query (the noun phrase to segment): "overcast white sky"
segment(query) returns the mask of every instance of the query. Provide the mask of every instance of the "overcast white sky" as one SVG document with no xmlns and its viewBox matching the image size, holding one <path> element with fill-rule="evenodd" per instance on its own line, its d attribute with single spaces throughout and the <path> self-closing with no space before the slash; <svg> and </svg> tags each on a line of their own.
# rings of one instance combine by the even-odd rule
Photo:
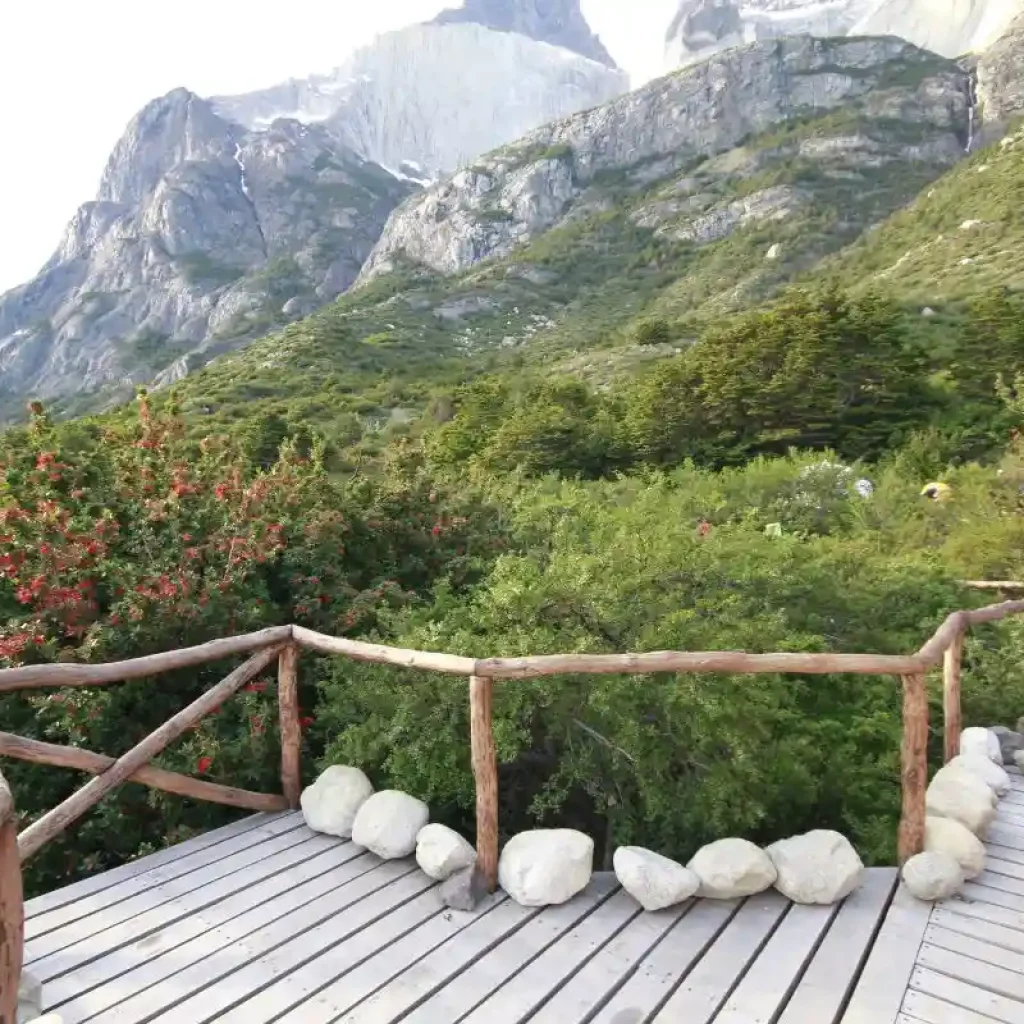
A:
<svg viewBox="0 0 1024 1024">
<path fill-rule="evenodd" d="M 149 100 L 182 85 L 203 96 L 245 91 L 336 66 L 353 50 L 379 33 L 431 18 L 443 8 L 459 6 L 459 0 L 180 0 L 157 4 L 127 0 L 0 0 L 0 129 L 5 140 L 0 165 L 0 293 L 34 275 L 56 247 L 64 227 L 79 204 L 94 197 L 106 158 L 130 118 Z M 678 0 L 582 0 L 590 25 L 637 84 L 661 71 L 662 37 Z"/>
</svg>

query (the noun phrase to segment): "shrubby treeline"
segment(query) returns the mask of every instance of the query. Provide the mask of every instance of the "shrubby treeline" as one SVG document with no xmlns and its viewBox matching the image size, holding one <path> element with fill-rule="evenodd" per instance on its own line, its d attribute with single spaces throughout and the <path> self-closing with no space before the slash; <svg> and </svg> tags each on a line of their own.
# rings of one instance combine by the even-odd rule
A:
<svg viewBox="0 0 1024 1024">
<path fill-rule="evenodd" d="M 989 455 L 1003 446 L 1014 421 L 997 393 L 1000 379 L 1009 381 L 1024 368 L 1024 300 L 1004 291 L 992 291 L 973 304 L 955 337 L 955 351 L 929 352 L 914 331 L 913 320 L 896 305 L 875 295 L 849 297 L 834 287 L 815 292 L 794 290 L 769 309 L 745 313 L 708 330 L 686 350 L 611 388 L 595 388 L 578 379 L 536 374 L 494 375 L 468 384 L 455 398 L 455 418 L 425 435 L 428 455 L 437 466 L 475 464 L 492 473 L 521 468 L 533 474 L 554 471 L 596 478 L 645 466 L 672 466 L 688 458 L 711 467 L 738 465 L 759 454 L 785 454 L 789 448 L 831 448 L 847 459 L 878 459 L 923 430 L 934 429 L 938 458 L 963 460 Z M 638 334 L 663 342 L 673 329 L 667 322 L 644 320 Z"/>
</svg>

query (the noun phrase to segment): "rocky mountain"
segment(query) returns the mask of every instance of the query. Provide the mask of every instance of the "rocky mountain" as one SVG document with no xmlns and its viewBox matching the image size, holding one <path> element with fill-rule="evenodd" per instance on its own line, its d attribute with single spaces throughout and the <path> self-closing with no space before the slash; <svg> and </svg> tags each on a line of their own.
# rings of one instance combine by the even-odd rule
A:
<svg viewBox="0 0 1024 1024">
<path fill-rule="evenodd" d="M 509 31 L 497 31 L 472 22 L 418 25 L 382 35 L 329 74 L 291 82 L 243 96 L 214 98 L 214 108 L 222 115 L 257 130 L 281 116 L 294 117 L 306 123 L 323 122 L 340 141 L 385 167 L 398 169 L 403 162 L 419 167 L 430 177 L 453 171 L 483 153 L 522 135 L 544 123 L 605 102 L 629 89 L 626 74 L 560 47 Z"/>
<path fill-rule="evenodd" d="M 773 39 L 801 32 L 821 36 L 866 35 L 875 36 L 894 35 L 944 56 L 955 57 L 988 47 L 1024 9 L 1023 0 L 682 0 L 666 34 L 666 54 L 670 68 L 699 61 L 720 50 L 762 39 Z"/>
<path fill-rule="evenodd" d="M 215 356 L 337 297 L 352 284 L 395 205 L 426 181 L 549 120 L 605 101 L 628 88 L 627 76 L 610 66 L 514 31 L 518 27 L 596 47 L 576 2 L 524 6 L 505 31 L 470 22 L 416 26 L 380 37 L 334 72 L 242 96 L 205 100 L 182 89 L 150 103 L 132 122 L 110 157 L 97 198 L 79 209 L 53 257 L 32 281 L 0 297 L 0 413 L 22 406 L 26 392 L 46 397 L 105 389 L 114 398 L 139 382 L 168 383 Z"/>
<path fill-rule="evenodd" d="M 448 24 L 470 22 L 500 31 L 511 32 L 568 49 L 612 68 L 616 67 L 615 62 L 599 38 L 591 32 L 579 6 L 579 0 L 466 0 L 463 7 L 444 11 L 434 19 L 434 24 Z"/>
<path fill-rule="evenodd" d="M 1012 22 L 1002 37 L 981 54 L 977 62 L 977 95 L 984 121 L 1002 123 L 1024 112 L 1024 12 Z"/>
<path fill-rule="evenodd" d="M 392 208 L 412 190 L 410 185 L 356 154 L 322 126 L 281 120 L 261 132 L 251 132 L 219 116 L 209 103 L 181 88 L 149 104 L 133 120 L 110 156 L 96 201 L 82 205 L 53 256 L 35 279 L 0 298 L 0 392 L 19 400 L 27 393 L 47 395 L 127 380 L 145 381 L 161 370 L 168 378 L 185 373 L 189 365 L 338 295 L 352 283 Z"/>
<path fill-rule="evenodd" d="M 960 242 L 987 246 L 964 253 L 957 302 L 973 295 L 978 256 L 1000 241 L 983 219 L 1013 208 L 1021 187 L 1006 188 L 1014 165 L 966 150 L 972 127 L 970 69 L 895 39 L 803 39 L 755 43 L 683 70 L 600 109 L 562 120 L 488 156 L 397 208 L 359 286 L 322 311 L 211 365 L 173 389 L 198 430 L 227 429 L 240 418 L 281 415 L 296 429 L 319 430 L 338 451 L 358 440 L 358 453 L 373 452 L 390 437 L 416 429 L 418 415 L 443 419 L 461 385 L 490 371 L 583 378 L 600 386 L 665 357 L 728 313 L 769 300 L 789 283 L 813 279 L 848 249 L 877 238 L 919 197 L 943 194 L 943 219 L 969 209 L 981 230 L 960 232 Z M 877 266 L 896 264 L 906 245 L 927 243 L 934 206 L 911 232 L 898 232 Z M 991 182 L 1006 204 L 985 213 L 986 187 Z M 870 284 L 871 272 L 860 262 L 849 280 Z M 669 340 L 653 343 L 645 327 L 660 324 Z M 951 268 L 929 264 L 934 289 Z M 954 192 L 940 187 L 953 174 L 961 183 Z M 1004 269 L 1022 245 L 1008 243 Z M 905 282 L 898 270 L 888 280 L 896 288 Z M 931 291 L 927 304 L 943 309 Z"/>
<path fill-rule="evenodd" d="M 640 182 L 652 182 L 738 146 L 744 140 L 790 119 L 841 111 L 846 123 L 876 126 L 885 121 L 898 123 L 904 152 L 914 159 L 954 162 L 964 151 L 970 124 L 968 79 L 958 66 L 896 39 L 818 39 L 799 37 L 758 43 L 717 55 L 599 108 L 545 126 L 406 201 L 392 216 L 361 274 L 362 283 L 409 264 L 445 274 L 455 273 L 491 256 L 503 256 L 557 226 L 604 210 L 603 180 L 626 173 Z M 679 213 L 698 212 L 702 218 L 744 221 L 780 217 L 796 201 L 795 194 L 764 196 L 752 191 L 739 207 L 719 207 L 684 188 L 671 202 Z M 818 146 L 823 157 L 832 149 L 860 150 L 868 163 L 878 160 L 862 131 L 851 129 Z"/>
</svg>

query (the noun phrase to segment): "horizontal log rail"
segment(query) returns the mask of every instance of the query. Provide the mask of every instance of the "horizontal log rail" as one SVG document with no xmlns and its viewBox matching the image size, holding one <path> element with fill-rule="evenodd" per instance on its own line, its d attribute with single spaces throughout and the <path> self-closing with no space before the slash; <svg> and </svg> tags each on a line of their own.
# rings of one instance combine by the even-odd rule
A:
<svg viewBox="0 0 1024 1024">
<path fill-rule="evenodd" d="M 753 654 L 742 652 L 678 652 L 666 651 L 637 654 L 580 654 L 486 659 L 475 662 L 476 674 L 496 679 L 521 679 L 564 674 L 610 674 L 699 673 L 864 674 L 903 674 L 923 671 L 925 664 L 919 657 L 877 655 L 816 653 L 783 653 Z"/>
<path fill-rule="evenodd" d="M 151 788 L 200 801 L 215 803 L 256 812 L 276 812 L 289 809 L 289 802 L 283 795 L 258 793 L 226 786 L 194 778 L 147 764 L 132 774 L 124 781 L 143 784 Z M 62 746 L 0 732 L 0 756 L 41 764 L 78 770 L 96 776 L 101 775 L 117 763 L 115 758 L 79 748 Z"/>
<path fill-rule="evenodd" d="M 200 665 L 240 654 L 250 653 L 291 639 L 291 626 L 281 626 L 243 635 L 215 640 L 198 646 L 122 661 L 95 665 L 69 664 L 33 665 L 10 669 L 0 670 L 0 693 L 32 688 L 47 687 L 59 688 L 102 685 L 127 681 Z"/>
</svg>

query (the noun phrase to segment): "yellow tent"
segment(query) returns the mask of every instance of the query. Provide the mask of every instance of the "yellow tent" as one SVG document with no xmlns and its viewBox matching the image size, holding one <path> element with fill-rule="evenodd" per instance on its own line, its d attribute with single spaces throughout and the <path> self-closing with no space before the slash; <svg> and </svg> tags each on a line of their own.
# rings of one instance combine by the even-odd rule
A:
<svg viewBox="0 0 1024 1024">
<path fill-rule="evenodd" d="M 947 499 L 952 493 L 951 489 L 947 484 L 940 482 L 931 482 L 922 489 L 921 495 L 929 498 L 935 501 L 942 501 Z"/>
</svg>

